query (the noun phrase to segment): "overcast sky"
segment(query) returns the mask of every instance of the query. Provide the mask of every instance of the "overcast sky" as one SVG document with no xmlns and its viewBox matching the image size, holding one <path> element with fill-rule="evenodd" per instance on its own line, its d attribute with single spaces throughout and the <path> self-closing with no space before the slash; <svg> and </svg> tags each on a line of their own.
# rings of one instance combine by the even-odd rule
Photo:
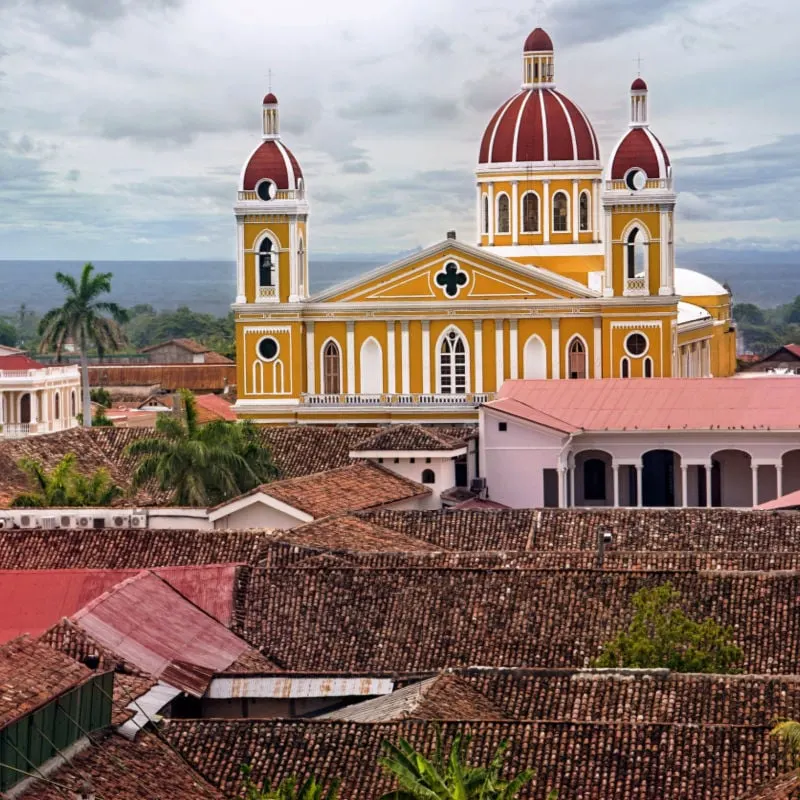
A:
<svg viewBox="0 0 800 800">
<path fill-rule="evenodd" d="M 587 112 L 600 138 L 604 158 L 627 125 L 627 95 L 639 52 L 650 91 L 651 126 L 672 155 L 680 191 L 678 238 L 691 244 L 800 248 L 800 58 L 798 52 L 800 4 L 792 0 L 538 0 L 534 3 L 494 0 L 302 0 L 284 3 L 255 0 L 0 0 L 0 258 L 233 258 L 233 204 L 240 167 L 260 138 L 260 104 L 272 69 L 274 90 L 280 99 L 284 140 L 302 164 L 311 201 L 311 253 L 393 253 L 433 243 L 454 227 L 466 241 L 474 240 L 474 169 L 480 137 L 494 110 L 520 87 L 522 43 L 531 28 L 541 23 L 555 40 L 557 86 Z"/>
</svg>

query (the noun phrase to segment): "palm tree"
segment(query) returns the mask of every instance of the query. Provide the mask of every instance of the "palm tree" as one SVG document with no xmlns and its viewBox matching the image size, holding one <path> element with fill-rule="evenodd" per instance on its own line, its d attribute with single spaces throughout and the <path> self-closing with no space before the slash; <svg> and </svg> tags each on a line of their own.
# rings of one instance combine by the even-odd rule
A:
<svg viewBox="0 0 800 800">
<path fill-rule="evenodd" d="M 132 489 L 139 489 L 153 482 L 163 491 L 171 492 L 172 504 L 182 506 L 205 506 L 214 505 L 276 478 L 278 473 L 269 449 L 259 442 L 257 430 L 251 423 L 234 423 L 217 420 L 202 426 L 198 424 L 195 398 L 189 391 L 181 391 L 183 414 L 160 414 L 156 422 L 156 436 L 139 439 L 128 446 L 126 453 L 137 462 L 132 475 Z"/>
<path fill-rule="evenodd" d="M 384 769 L 395 776 L 400 787 L 382 796 L 381 800 L 513 800 L 534 777 L 533 769 L 526 769 L 510 780 L 503 779 L 501 774 L 509 742 L 501 742 L 487 767 L 470 766 L 466 761 L 466 750 L 470 739 L 456 734 L 449 753 L 446 758 L 440 735 L 437 731 L 437 744 L 434 756 L 430 760 L 401 738 L 398 747 L 387 741 L 383 742 L 384 755 L 378 760 Z M 555 800 L 557 793 L 554 789 L 548 796 L 548 800 Z"/>
<path fill-rule="evenodd" d="M 771 735 L 781 740 L 786 748 L 793 767 L 797 766 L 800 761 L 800 723 L 793 720 L 785 720 L 775 725 L 771 731 Z"/>
<path fill-rule="evenodd" d="M 317 782 L 313 776 L 300 785 L 295 777 L 286 778 L 278 785 L 273 790 L 268 782 L 263 788 L 259 788 L 251 779 L 252 767 L 245 764 L 242 768 L 246 800 L 338 800 L 338 795 L 339 780 L 333 781 L 329 789 L 325 791 L 323 784 Z"/>
<path fill-rule="evenodd" d="M 72 276 L 56 271 L 56 279 L 66 290 L 67 298 L 63 306 L 51 310 L 40 320 L 39 331 L 41 336 L 40 351 L 54 350 L 59 360 L 69 339 L 79 347 L 82 382 L 83 425 L 91 428 L 92 421 L 88 372 L 88 350 L 93 346 L 101 358 L 107 352 L 118 350 L 127 342 L 121 326 L 128 320 L 128 314 L 114 302 L 99 301 L 98 297 L 111 291 L 112 273 L 94 273 L 94 266 L 88 262 L 83 268 L 79 281 Z"/>
<path fill-rule="evenodd" d="M 108 506 L 123 493 L 120 487 L 114 484 L 108 471 L 102 468 L 88 476 L 78 472 L 76 454 L 68 453 L 49 473 L 44 467 L 42 463 L 33 459 L 23 458 L 17 464 L 28 476 L 33 489 L 29 492 L 20 494 L 11 501 L 11 507 L 39 508 L 54 507 L 101 507 Z"/>
</svg>

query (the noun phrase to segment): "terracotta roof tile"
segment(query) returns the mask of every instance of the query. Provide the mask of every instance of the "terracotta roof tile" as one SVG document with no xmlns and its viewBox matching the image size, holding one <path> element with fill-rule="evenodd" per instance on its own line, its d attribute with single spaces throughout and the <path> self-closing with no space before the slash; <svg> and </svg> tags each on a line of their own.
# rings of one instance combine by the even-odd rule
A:
<svg viewBox="0 0 800 800">
<path fill-rule="evenodd" d="M 140 349 L 139 353 L 146 353 L 168 346 L 173 345 L 195 354 L 201 354 L 211 352 L 209 348 L 190 338 L 175 338 Z"/>
<path fill-rule="evenodd" d="M 739 797 L 738 800 L 797 800 L 800 796 L 800 770 L 782 774 L 774 779 Z"/>
<path fill-rule="evenodd" d="M 54 698 L 90 679 L 94 673 L 67 656 L 34 639 L 23 636 L 0 646 L 0 729 L 14 720 L 29 713 Z"/>
<path fill-rule="evenodd" d="M 465 442 L 463 437 L 459 438 L 416 424 L 396 424 L 387 427 L 361 442 L 355 447 L 353 451 L 449 451 L 463 446 Z"/>
<path fill-rule="evenodd" d="M 183 388 L 193 391 L 216 392 L 236 383 L 236 363 L 226 359 L 225 363 L 183 364 L 156 364 L 136 365 L 102 364 L 89 366 L 89 380 L 92 387 L 158 387 L 171 391 L 176 391 Z"/>
<path fill-rule="evenodd" d="M 544 797 L 550 788 L 557 787 L 561 798 L 602 798 L 606 800 L 717 800 L 734 797 L 772 778 L 784 765 L 779 744 L 768 737 L 768 727 L 484 721 L 470 723 L 411 721 L 377 724 L 330 721 L 286 720 L 203 721 L 169 720 L 164 733 L 192 765 L 223 791 L 234 795 L 240 785 L 240 765 L 249 758 L 257 781 L 266 778 L 275 781 L 293 773 L 343 778 L 342 798 L 375 798 L 395 785 L 377 764 L 382 741 L 404 738 L 428 752 L 433 752 L 438 729 L 448 743 L 457 730 L 473 734 L 468 757 L 474 763 L 486 763 L 504 738 L 510 740 L 509 773 L 530 766 L 537 768 L 535 779 L 519 796 L 525 800 Z"/>
</svg>

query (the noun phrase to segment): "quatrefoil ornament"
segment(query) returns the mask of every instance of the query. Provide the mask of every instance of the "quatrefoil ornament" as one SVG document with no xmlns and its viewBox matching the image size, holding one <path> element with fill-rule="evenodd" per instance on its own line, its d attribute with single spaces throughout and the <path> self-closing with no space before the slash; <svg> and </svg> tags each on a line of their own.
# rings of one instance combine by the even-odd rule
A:
<svg viewBox="0 0 800 800">
<path fill-rule="evenodd" d="M 445 294 L 451 298 L 455 298 L 458 294 L 461 288 L 467 284 L 469 279 L 467 273 L 463 272 L 455 262 L 450 262 L 445 265 L 443 270 L 436 274 L 435 279 L 436 284 L 444 289 Z"/>
</svg>

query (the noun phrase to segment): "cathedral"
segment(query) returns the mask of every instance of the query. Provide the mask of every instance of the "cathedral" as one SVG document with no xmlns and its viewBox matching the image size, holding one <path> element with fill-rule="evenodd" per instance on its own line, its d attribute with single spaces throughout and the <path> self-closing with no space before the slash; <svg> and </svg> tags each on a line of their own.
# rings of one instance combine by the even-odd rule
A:
<svg viewBox="0 0 800 800">
<path fill-rule="evenodd" d="M 279 106 L 274 93 L 265 95 L 262 108 L 263 138 L 242 169 L 235 208 L 237 235 L 237 294 L 235 304 L 239 417 L 269 424 L 305 423 L 476 422 L 480 404 L 491 400 L 506 379 L 577 379 L 730 376 L 735 370 L 735 337 L 729 291 L 714 280 L 693 270 L 675 267 L 675 210 L 677 198 L 669 152 L 649 127 L 648 86 L 640 76 L 630 86 L 629 123 L 604 165 L 593 126 L 584 112 L 556 87 L 554 48 L 548 33 L 537 27 L 523 45 L 521 90 L 501 104 L 481 137 L 475 173 L 475 230 L 468 243 L 453 234 L 426 249 L 313 295 L 309 290 L 308 259 L 310 208 L 302 167 L 281 138 Z"/>
</svg>

